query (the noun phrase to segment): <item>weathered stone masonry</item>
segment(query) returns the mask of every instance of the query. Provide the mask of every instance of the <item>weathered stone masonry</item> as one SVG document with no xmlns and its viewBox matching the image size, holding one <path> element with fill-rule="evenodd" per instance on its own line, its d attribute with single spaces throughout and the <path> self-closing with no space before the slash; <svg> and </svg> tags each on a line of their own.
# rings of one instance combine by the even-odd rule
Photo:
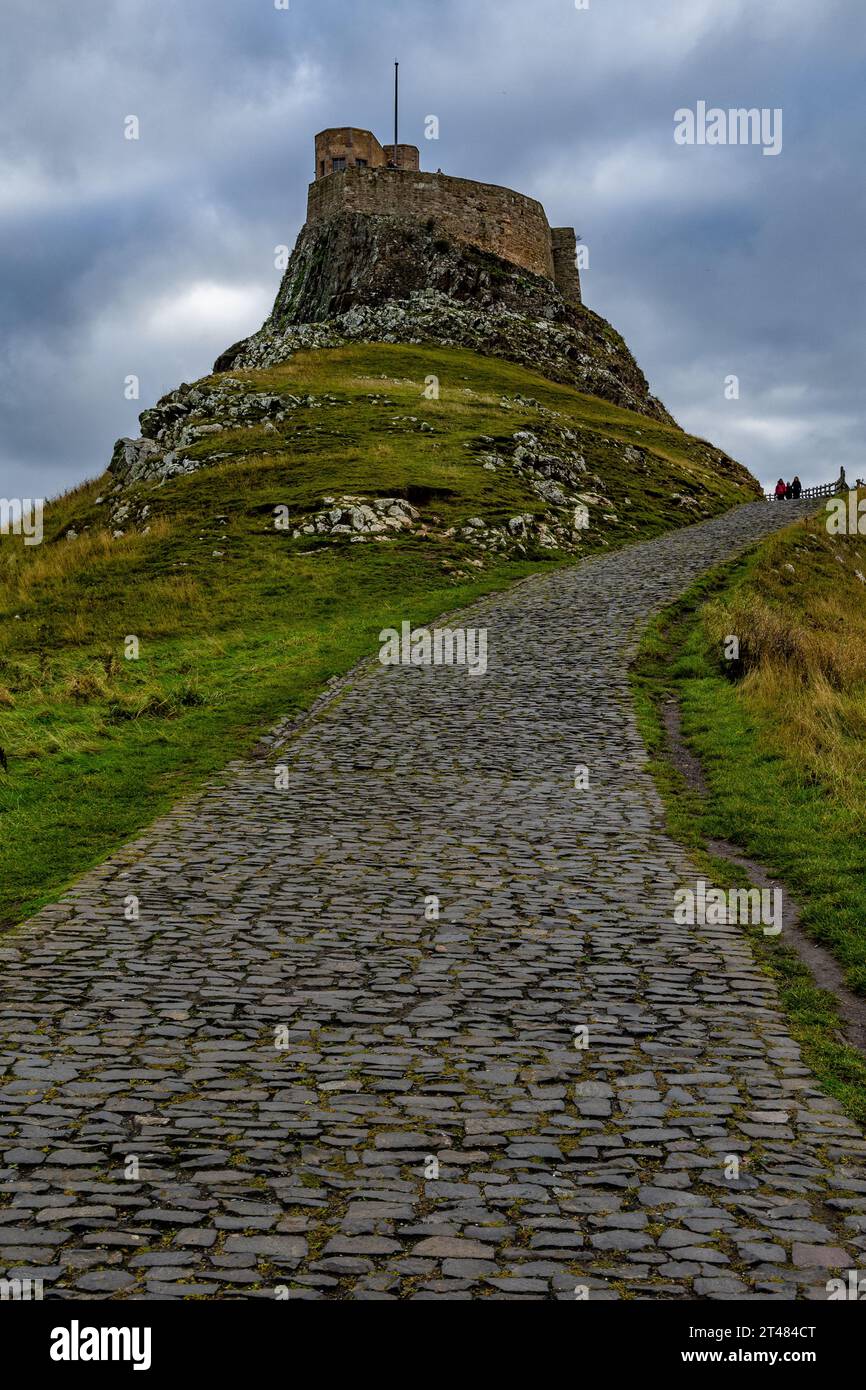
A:
<svg viewBox="0 0 866 1390">
<path fill-rule="evenodd" d="M 309 188 L 307 223 L 312 224 L 346 211 L 404 217 L 417 221 L 434 222 L 447 237 L 466 242 L 554 282 L 568 304 L 581 304 L 580 280 L 575 261 L 575 235 L 572 228 L 551 228 L 542 205 L 536 200 L 503 187 L 437 173 L 419 171 L 417 150 L 414 146 L 382 147 L 372 134 L 352 127 L 321 132 L 316 138 L 316 178 Z"/>
<path fill-rule="evenodd" d="M 418 170 L 420 166 L 420 155 L 417 146 L 403 144 L 383 146 L 372 132 L 360 128 L 347 127 L 326 129 L 315 136 L 315 177 L 319 179 L 348 167 L 362 167 L 408 169 Z"/>
<path fill-rule="evenodd" d="M 576 262 L 577 250 L 577 239 L 573 228 L 552 228 L 552 252 L 555 283 L 566 301 L 571 304 L 578 304 L 582 303 L 581 294 L 580 277 Z"/>
</svg>

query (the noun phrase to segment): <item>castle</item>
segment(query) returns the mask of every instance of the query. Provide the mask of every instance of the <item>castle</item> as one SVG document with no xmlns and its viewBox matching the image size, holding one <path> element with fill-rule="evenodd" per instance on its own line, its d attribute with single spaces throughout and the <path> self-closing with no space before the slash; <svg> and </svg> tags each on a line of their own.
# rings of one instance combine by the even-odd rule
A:
<svg viewBox="0 0 866 1390">
<path fill-rule="evenodd" d="M 470 244 L 554 283 L 568 305 L 581 305 L 580 279 L 576 263 L 576 238 L 574 228 L 551 228 L 541 203 L 507 188 L 420 170 L 419 148 L 404 144 L 382 146 L 372 132 L 350 127 L 326 129 L 315 136 L 315 178 L 309 187 L 307 226 L 344 212 L 394 216 L 434 224 L 447 237 Z"/>
</svg>

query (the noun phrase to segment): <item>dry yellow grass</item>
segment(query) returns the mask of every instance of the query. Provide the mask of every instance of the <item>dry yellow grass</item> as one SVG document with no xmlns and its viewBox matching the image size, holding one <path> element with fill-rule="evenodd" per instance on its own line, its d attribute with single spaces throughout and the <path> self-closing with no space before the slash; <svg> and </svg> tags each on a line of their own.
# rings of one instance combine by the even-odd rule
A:
<svg viewBox="0 0 866 1390">
<path fill-rule="evenodd" d="M 726 602 L 709 603 L 704 610 L 705 629 L 715 650 L 721 650 L 728 634 L 740 638 L 741 697 L 769 730 L 779 750 L 852 808 L 863 809 L 866 784 L 866 584 L 860 576 L 866 572 L 866 538 L 829 536 L 823 514 L 806 525 L 782 533 L 765 545 L 748 577 Z"/>
<path fill-rule="evenodd" d="M 133 556 L 150 540 L 166 538 L 172 528 L 167 518 L 155 518 L 147 535 L 132 532 L 123 537 L 115 538 L 105 529 L 88 531 L 71 540 L 35 547 L 11 546 L 0 551 L 0 586 L 4 600 L 10 604 L 28 602 L 42 589 L 63 584 L 67 579 L 75 580 L 84 572 L 108 558 L 126 554 Z"/>
</svg>

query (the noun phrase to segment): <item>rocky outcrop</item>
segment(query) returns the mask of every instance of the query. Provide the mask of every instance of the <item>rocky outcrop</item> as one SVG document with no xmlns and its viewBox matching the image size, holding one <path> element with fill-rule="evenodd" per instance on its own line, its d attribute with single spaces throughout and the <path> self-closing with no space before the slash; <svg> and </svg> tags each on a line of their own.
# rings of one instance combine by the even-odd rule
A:
<svg viewBox="0 0 866 1390">
<path fill-rule="evenodd" d="M 336 498 L 323 497 L 323 509 L 307 518 L 302 525 L 293 530 L 293 537 L 314 536 L 344 537 L 356 541 L 410 529 L 420 521 L 420 514 L 407 500 L 398 497 L 368 498 L 353 495 Z"/>
<path fill-rule="evenodd" d="M 425 342 L 461 347 L 510 360 L 622 406 L 666 421 L 671 418 L 650 391 L 645 377 L 621 338 L 606 321 L 583 306 L 568 304 L 553 282 L 468 244 L 447 239 L 436 226 L 397 217 L 344 213 L 302 228 L 268 321 L 259 332 L 228 349 L 215 363 L 214 371 L 270 366 L 286 360 L 301 348 L 336 347 L 348 341 Z"/>
<path fill-rule="evenodd" d="M 551 281 L 465 242 L 448 239 L 434 223 L 426 224 L 390 216 L 344 213 L 302 228 L 267 323 L 278 330 L 293 324 L 328 321 L 361 306 L 376 308 L 390 301 L 403 301 L 426 289 L 482 311 L 508 310 L 535 318 L 564 321 L 566 309 Z"/>
<path fill-rule="evenodd" d="M 136 440 L 124 437 L 117 440 L 108 469 L 113 476 L 125 483 L 132 483 L 148 479 L 158 474 L 163 462 L 163 452 L 155 442 L 143 437 Z"/>
<path fill-rule="evenodd" d="M 180 474 L 191 472 L 230 455 L 211 452 L 206 460 L 186 457 L 185 450 L 201 441 L 238 427 L 259 425 L 272 430 L 295 409 L 321 407 L 336 403 L 336 397 L 249 392 L 236 380 L 227 377 L 218 387 L 191 386 L 185 383 L 161 399 L 156 406 L 141 413 L 142 439 L 121 438 L 115 445 L 108 471 L 123 485 L 149 481 L 160 483 Z"/>
</svg>

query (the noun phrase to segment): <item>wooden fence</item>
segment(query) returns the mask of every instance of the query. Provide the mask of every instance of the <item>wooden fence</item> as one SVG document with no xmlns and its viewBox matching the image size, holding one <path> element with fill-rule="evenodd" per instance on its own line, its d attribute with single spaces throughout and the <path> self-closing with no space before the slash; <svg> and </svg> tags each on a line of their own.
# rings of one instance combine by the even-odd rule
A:
<svg viewBox="0 0 866 1390">
<path fill-rule="evenodd" d="M 849 485 L 841 480 L 835 482 L 801 488 L 800 499 L 809 499 L 841 495 L 849 491 Z M 771 491 L 764 494 L 765 500 L 776 500 L 775 493 Z M 857 489 L 866 486 L 862 480 L 858 479 L 852 488 Z"/>
</svg>

